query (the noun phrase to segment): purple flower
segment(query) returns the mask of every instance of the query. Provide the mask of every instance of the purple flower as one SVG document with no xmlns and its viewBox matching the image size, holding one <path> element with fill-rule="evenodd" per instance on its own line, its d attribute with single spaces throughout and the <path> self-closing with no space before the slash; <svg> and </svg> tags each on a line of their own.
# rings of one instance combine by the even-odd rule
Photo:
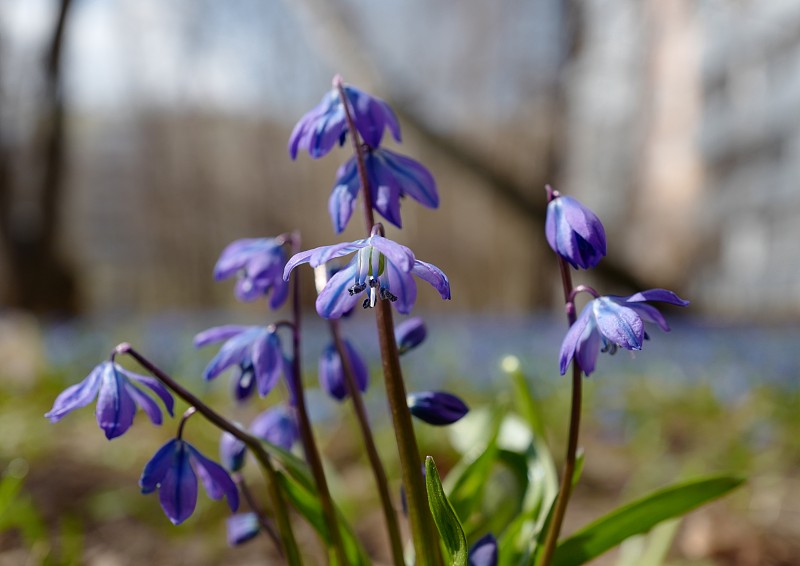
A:
<svg viewBox="0 0 800 566">
<path fill-rule="evenodd" d="M 286 256 L 281 242 L 273 238 L 236 239 L 223 250 L 214 268 L 214 276 L 217 281 L 229 278 L 236 273 L 238 277 L 235 289 L 235 296 L 242 301 L 251 301 L 261 296 L 271 294 L 270 305 L 273 309 L 281 306 L 287 298 L 289 286 L 281 277 L 286 261 Z"/>
<path fill-rule="evenodd" d="M 292 409 L 284 406 L 275 406 L 264 411 L 257 416 L 252 422 L 250 426 L 250 432 L 256 437 L 289 451 L 300 436 L 298 425 Z"/>
<path fill-rule="evenodd" d="M 169 414 L 173 415 L 174 400 L 168 390 L 157 379 L 132 373 L 112 361 L 105 361 L 94 368 L 90 374 L 80 383 L 70 386 L 57 397 L 52 408 L 45 416 L 52 422 L 57 422 L 69 412 L 87 405 L 97 397 L 96 414 L 98 424 L 109 440 L 125 433 L 132 425 L 137 406 L 143 410 L 154 424 L 160 425 L 162 421 L 161 409 L 151 396 L 152 392 L 161 399 Z M 138 385 L 146 387 L 150 392 L 143 391 Z"/>
<path fill-rule="evenodd" d="M 197 480 L 195 472 L 199 475 L 209 496 L 216 501 L 225 496 L 232 512 L 238 508 L 239 500 L 237 487 L 223 467 L 208 459 L 189 443 L 177 438 L 171 440 L 161 447 L 146 465 L 139 482 L 142 493 L 147 494 L 159 489 L 159 499 L 163 510 L 172 523 L 176 525 L 189 518 L 195 509 L 197 498 Z"/>
<path fill-rule="evenodd" d="M 343 144 L 348 130 L 344 109 L 336 85 L 341 80 L 337 75 L 334 79 L 334 88 L 326 94 L 318 105 L 301 118 L 291 134 L 288 147 L 291 158 L 295 159 L 299 150 L 307 150 L 310 156 L 315 159 L 326 155 L 336 143 Z M 379 147 L 384 130 L 387 126 L 396 140 L 400 142 L 400 128 L 395 114 L 386 102 L 349 85 L 344 85 L 344 90 L 349 103 L 356 128 L 366 144 L 372 147 Z"/>
<path fill-rule="evenodd" d="M 426 392 L 412 392 L 407 395 L 407 404 L 412 415 L 429 424 L 438 426 L 451 424 L 457 421 L 467 414 L 469 408 L 458 396 L 442 391 L 428 391 Z"/>
<path fill-rule="evenodd" d="M 227 542 L 231 546 L 237 546 L 246 542 L 254 538 L 260 531 L 261 525 L 256 514 L 252 512 L 235 514 L 226 519 Z"/>
<path fill-rule="evenodd" d="M 219 450 L 221 464 L 228 470 L 232 472 L 238 471 L 242 469 L 244 465 L 246 452 L 246 444 L 228 432 L 223 432 L 220 438 L 220 446 Z"/>
<path fill-rule="evenodd" d="M 399 354 L 403 354 L 413 349 L 424 341 L 427 335 L 427 330 L 424 321 L 418 317 L 412 317 L 395 326 L 395 336 L 399 350 Z"/>
<path fill-rule="evenodd" d="M 413 274 L 434 286 L 443 299 L 450 299 L 450 287 L 448 278 L 438 267 L 415 259 L 413 252 L 408 248 L 381 236 L 375 235 L 368 238 L 352 242 L 320 247 L 297 254 L 290 259 L 284 271 L 284 277 L 287 281 L 290 273 L 298 264 L 309 263 L 314 268 L 334 258 L 357 252 L 353 259 L 330 279 L 317 297 L 316 308 L 319 315 L 329 319 L 339 318 L 357 304 L 360 293 L 367 291 L 368 296 L 363 303 L 364 308 L 374 307 L 379 298 L 392 301 L 399 313 L 408 314 L 416 301 L 416 285 Z"/>
<path fill-rule="evenodd" d="M 594 371 L 597 356 L 600 351 L 614 353 L 620 347 L 630 350 L 641 350 L 643 343 L 649 337 L 644 330 L 644 322 L 656 323 L 662 330 L 669 331 L 669 327 L 665 319 L 656 308 L 644 302 L 649 301 L 663 302 L 684 307 L 690 303 L 682 299 L 672 292 L 664 289 L 653 289 L 634 294 L 628 297 L 606 296 L 594 299 L 586 305 L 574 324 L 569 329 L 562 343 L 560 354 L 560 372 L 563 376 L 574 356 L 580 367 L 587 376 Z"/>
<path fill-rule="evenodd" d="M 606 240 L 604 228 L 598 217 L 589 209 L 572 197 L 566 196 L 559 196 L 556 191 L 555 196 L 549 203 L 547 207 L 545 230 L 548 243 L 555 252 L 575 268 L 589 269 L 595 267 L 606 253 Z"/>
<path fill-rule="evenodd" d="M 278 335 L 269 328 L 260 326 L 247 326 L 227 325 L 209 329 L 195 336 L 194 343 L 197 348 L 215 342 L 226 341 L 204 371 L 204 379 L 211 380 L 232 366 L 238 366 L 240 371 L 234 387 L 234 397 L 240 401 L 246 399 L 252 392 L 255 384 L 261 397 L 266 396 L 276 385 L 282 372 L 284 364 Z"/>
<path fill-rule="evenodd" d="M 402 227 L 400 215 L 400 199 L 409 196 L 428 208 L 438 208 L 439 199 L 434 178 L 428 170 L 415 160 L 382 148 L 374 148 L 365 154 L 365 163 L 373 206 L 382 216 L 397 227 Z M 335 185 L 329 200 L 329 211 L 334 228 L 338 234 L 344 230 L 353 212 L 361 185 L 356 159 L 352 158 L 338 169 Z"/>
<path fill-rule="evenodd" d="M 345 382 L 344 370 L 341 358 L 334 344 L 329 344 L 322 352 L 319 362 L 319 381 L 322 389 L 337 400 L 342 401 L 349 395 Z M 368 370 L 363 360 L 355 348 L 346 340 L 342 340 L 359 390 L 364 393 L 368 386 L 369 375 Z"/>
<path fill-rule="evenodd" d="M 468 559 L 468 566 L 496 566 L 498 562 L 498 546 L 497 541 L 492 533 L 489 533 L 475 542 L 469 550 Z"/>
</svg>

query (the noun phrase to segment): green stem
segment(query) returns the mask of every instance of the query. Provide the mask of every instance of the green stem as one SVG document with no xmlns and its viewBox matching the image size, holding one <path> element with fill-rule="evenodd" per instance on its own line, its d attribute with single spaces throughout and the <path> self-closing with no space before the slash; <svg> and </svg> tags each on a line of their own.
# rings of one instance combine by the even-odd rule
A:
<svg viewBox="0 0 800 566">
<path fill-rule="evenodd" d="M 305 398 L 301 375 L 300 344 L 300 309 L 299 272 L 295 272 L 293 279 L 293 297 L 292 350 L 293 354 L 291 376 L 294 402 L 300 433 L 305 455 L 316 484 L 323 515 L 330 537 L 330 542 L 339 566 L 344 566 L 348 564 L 335 509 L 323 468 L 321 458 L 314 437 L 305 402 Z M 294 245 L 299 247 L 299 243 L 295 238 Z"/>
<path fill-rule="evenodd" d="M 132 357 L 178 396 L 192 406 L 210 422 L 221 430 L 229 433 L 244 443 L 257 459 L 266 478 L 267 486 L 278 526 L 280 537 L 290 566 L 302 566 L 303 562 L 296 542 L 287 511 L 287 506 L 284 501 L 278 485 L 277 475 L 271 461 L 270 457 L 261 444 L 260 440 L 246 432 L 219 414 L 161 370 L 127 343 L 121 343 L 115 349 L 115 354 L 126 354 Z"/>
<path fill-rule="evenodd" d="M 422 471 L 422 464 L 407 403 L 398 350 L 394 334 L 393 318 L 389 301 L 378 300 L 376 307 L 376 318 L 386 391 L 397 442 L 404 485 L 406 489 L 410 527 L 418 566 L 438 565 L 442 563 L 439 539 L 430 513 Z M 363 199 L 363 210 L 368 238 L 376 226 L 374 219 L 372 197 L 365 163 L 364 148 L 361 143 L 341 76 L 334 79 L 334 86 L 339 92 L 357 165 Z"/>
<path fill-rule="evenodd" d="M 365 448 L 373 473 L 378 490 L 385 518 L 390 544 L 393 561 L 396 566 L 402 566 L 404 562 L 403 549 L 396 510 L 393 505 L 386 474 L 378 453 L 370 428 L 366 410 L 361 393 L 356 382 L 352 364 L 341 335 L 339 321 L 330 319 L 330 329 L 334 344 L 341 360 L 347 390 L 352 400 Z"/>
</svg>

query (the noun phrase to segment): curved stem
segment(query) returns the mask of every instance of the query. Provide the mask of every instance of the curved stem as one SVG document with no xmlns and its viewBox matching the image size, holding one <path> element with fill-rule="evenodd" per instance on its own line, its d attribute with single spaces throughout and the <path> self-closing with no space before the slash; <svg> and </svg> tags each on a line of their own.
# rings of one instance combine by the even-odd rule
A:
<svg viewBox="0 0 800 566">
<path fill-rule="evenodd" d="M 303 562 L 296 542 L 287 511 L 287 506 L 278 486 L 277 475 L 270 458 L 259 439 L 249 434 L 216 412 L 185 388 L 156 366 L 127 343 L 122 343 L 115 348 L 115 354 L 126 354 L 132 357 L 178 396 L 192 406 L 210 422 L 218 428 L 229 433 L 244 443 L 252 452 L 258 461 L 267 481 L 267 486 L 278 526 L 282 543 L 289 563 L 293 566 L 302 566 Z"/>
<path fill-rule="evenodd" d="M 407 494 L 410 527 L 418 566 L 439 565 L 442 560 L 437 532 L 430 513 L 422 471 L 422 464 L 406 399 L 406 394 L 393 327 L 393 318 L 389 301 L 379 300 L 375 309 L 386 392 L 394 427 L 400 459 L 403 481 Z M 372 200 L 364 153 L 341 76 L 333 80 L 341 99 L 355 156 L 362 191 L 366 232 L 370 236 L 375 225 Z"/>
<path fill-rule="evenodd" d="M 285 558 L 284 557 L 279 536 L 274 527 L 256 501 L 244 478 L 240 473 L 234 474 L 234 480 L 248 504 L 251 510 L 256 516 L 262 528 L 273 542 L 281 558 Z"/>
<path fill-rule="evenodd" d="M 351 361 L 342 339 L 338 320 L 329 320 L 330 329 L 334 344 L 341 360 L 347 390 L 352 400 L 365 448 L 375 479 L 382 505 L 394 564 L 398 566 L 403 566 L 404 562 L 402 543 L 396 510 L 393 505 L 386 474 L 372 436 L 366 411 L 361 393 L 357 385 Z"/>
<path fill-rule="evenodd" d="M 301 438 L 307 462 L 314 478 L 325 522 L 330 535 L 330 541 L 339 566 L 347 566 L 347 560 L 336 512 L 324 471 L 320 455 L 316 443 L 305 403 L 305 398 L 301 375 L 300 344 L 300 315 L 299 273 L 295 272 L 293 279 L 293 300 L 292 304 L 293 322 L 291 326 L 292 332 L 292 364 L 291 375 L 294 405 L 300 431 Z"/>
</svg>

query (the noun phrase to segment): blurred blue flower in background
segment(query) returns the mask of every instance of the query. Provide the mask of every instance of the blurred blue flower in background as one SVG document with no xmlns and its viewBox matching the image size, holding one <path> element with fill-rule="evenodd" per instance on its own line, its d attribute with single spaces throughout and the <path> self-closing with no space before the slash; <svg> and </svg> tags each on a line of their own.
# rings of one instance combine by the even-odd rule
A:
<svg viewBox="0 0 800 566">
<path fill-rule="evenodd" d="M 348 390 L 345 383 L 345 374 L 341 358 L 334 344 L 330 343 L 322 352 L 319 361 L 319 380 L 321 388 L 334 398 L 341 401 L 348 397 Z M 367 366 L 358 352 L 347 339 L 342 341 L 350 363 L 358 389 L 363 393 L 367 390 L 369 378 Z"/>
<path fill-rule="evenodd" d="M 575 268 L 589 269 L 595 267 L 606 253 L 606 238 L 603 225 L 595 213 L 575 199 L 568 196 L 560 196 L 557 192 L 553 192 L 554 197 L 547 206 L 545 229 L 546 238 L 551 248 L 560 256 Z"/>
<path fill-rule="evenodd" d="M 467 414 L 469 410 L 468 406 L 457 396 L 443 391 L 427 391 L 423 392 L 412 392 L 407 395 L 407 404 L 412 415 L 429 424 L 441 426 L 451 424 L 457 421 Z"/>
<path fill-rule="evenodd" d="M 271 293 L 270 305 L 273 309 L 281 306 L 287 298 L 289 287 L 282 277 L 283 269 L 287 260 L 282 241 L 274 238 L 249 238 L 234 241 L 223 250 L 214 268 L 214 278 L 218 281 L 226 279 L 234 275 L 238 276 L 235 288 L 235 295 L 239 300 L 250 301 Z"/>
</svg>

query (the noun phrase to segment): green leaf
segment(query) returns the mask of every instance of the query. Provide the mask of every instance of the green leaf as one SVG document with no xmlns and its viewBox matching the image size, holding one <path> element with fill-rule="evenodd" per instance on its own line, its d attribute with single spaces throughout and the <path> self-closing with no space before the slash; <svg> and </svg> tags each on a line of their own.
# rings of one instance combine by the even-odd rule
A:
<svg viewBox="0 0 800 566">
<path fill-rule="evenodd" d="M 266 441 L 261 441 L 267 452 L 279 462 L 284 467 L 291 477 L 302 484 L 306 489 L 315 491 L 315 483 L 307 463 L 303 460 L 289 451 L 283 448 Z"/>
<path fill-rule="evenodd" d="M 278 482 L 282 491 L 296 510 L 312 525 L 327 546 L 331 547 L 330 535 L 322 511 L 316 489 L 308 489 L 303 483 L 281 471 L 277 471 Z M 368 557 L 349 524 L 337 507 L 336 512 L 345 553 L 348 559 L 348 565 L 357 566 L 366 566 L 370 564 Z"/>
<path fill-rule="evenodd" d="M 646 532 L 662 521 L 681 516 L 695 508 L 727 493 L 739 486 L 745 481 L 741 478 L 728 476 L 717 476 L 677 484 L 657 491 L 645 497 L 621 507 L 588 525 L 561 542 L 554 553 L 553 566 L 573 566 L 585 563 L 621 543 L 629 537 Z"/>
<path fill-rule="evenodd" d="M 512 357 L 507 357 L 503 362 L 504 368 L 511 378 L 514 394 L 514 403 L 519 414 L 525 419 L 534 435 L 544 438 L 545 433 L 544 426 L 541 416 L 541 412 L 536 401 L 530 391 L 529 385 L 523 373 L 519 367 L 519 361 Z"/>
<path fill-rule="evenodd" d="M 467 566 L 468 550 L 467 540 L 462 526 L 452 506 L 444 493 L 438 471 L 432 457 L 428 456 L 425 461 L 426 475 L 426 485 L 430 508 L 436 525 L 446 548 L 450 555 L 450 566 Z"/>
</svg>

